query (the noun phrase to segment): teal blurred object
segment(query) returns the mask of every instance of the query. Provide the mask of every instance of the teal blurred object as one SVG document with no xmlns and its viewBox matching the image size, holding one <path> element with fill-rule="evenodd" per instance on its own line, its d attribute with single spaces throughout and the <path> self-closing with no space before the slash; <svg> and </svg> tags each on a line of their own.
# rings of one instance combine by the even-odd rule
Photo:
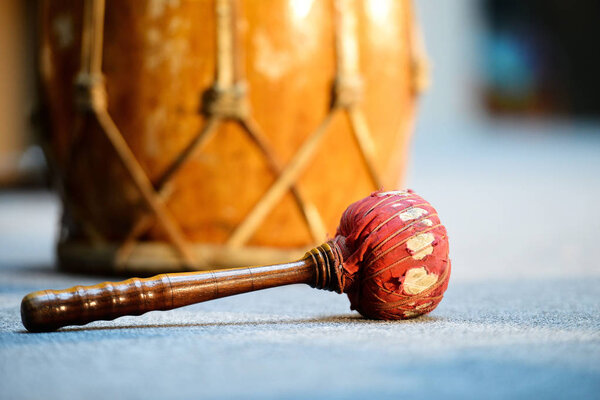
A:
<svg viewBox="0 0 600 400">
<path fill-rule="evenodd" d="M 484 79 L 484 94 L 488 109 L 494 114 L 541 115 L 555 115 L 600 118 L 600 57 L 597 40 L 600 36 L 600 25 L 597 20 L 600 15 L 600 2 L 593 0 L 583 0 L 575 2 L 532 0 L 484 0 L 482 4 L 485 36 L 481 53 Z"/>
</svg>

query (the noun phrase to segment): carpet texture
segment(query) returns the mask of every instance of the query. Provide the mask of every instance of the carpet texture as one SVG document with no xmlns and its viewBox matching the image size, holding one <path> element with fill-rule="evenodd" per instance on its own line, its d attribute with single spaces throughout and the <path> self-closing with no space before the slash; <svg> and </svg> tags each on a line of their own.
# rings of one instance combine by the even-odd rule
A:
<svg viewBox="0 0 600 400">
<path fill-rule="evenodd" d="M 55 270 L 53 250 L 60 208 L 56 197 L 48 193 L 24 192 L 0 193 L 0 399 L 213 398 L 389 398 L 524 399 L 537 398 L 600 399 L 600 264 L 597 259 L 597 238 L 600 233 L 600 178 L 600 140 L 584 133 L 568 140 L 563 136 L 529 137 L 486 136 L 458 138 L 433 146 L 425 141 L 416 142 L 410 186 L 435 205 L 449 231 L 453 268 L 449 289 L 439 307 L 427 316 L 408 321 L 382 322 L 366 320 L 350 310 L 347 297 L 298 285 L 266 290 L 165 312 L 156 312 L 42 334 L 27 334 L 21 326 L 18 307 L 22 296 L 33 290 L 99 283 L 104 277 L 68 275 Z"/>
</svg>

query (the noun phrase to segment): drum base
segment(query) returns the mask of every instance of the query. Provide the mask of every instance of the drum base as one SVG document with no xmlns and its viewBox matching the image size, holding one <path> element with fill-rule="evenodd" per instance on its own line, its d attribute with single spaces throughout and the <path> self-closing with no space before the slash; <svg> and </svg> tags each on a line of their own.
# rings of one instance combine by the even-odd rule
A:
<svg viewBox="0 0 600 400">
<path fill-rule="evenodd" d="M 194 258 L 198 261 L 192 268 L 185 264 L 174 247 L 164 242 L 138 242 L 124 259 L 117 244 L 110 244 L 94 245 L 83 242 L 67 242 L 58 244 L 57 249 L 59 268 L 70 272 L 127 275 L 150 275 L 169 272 L 181 272 L 193 270 L 204 270 L 239 267 L 255 265 L 265 265 L 286 262 L 301 258 L 311 248 L 295 249 L 287 249 L 260 247 L 250 247 L 232 248 L 221 245 L 197 244 L 190 245 Z"/>
</svg>

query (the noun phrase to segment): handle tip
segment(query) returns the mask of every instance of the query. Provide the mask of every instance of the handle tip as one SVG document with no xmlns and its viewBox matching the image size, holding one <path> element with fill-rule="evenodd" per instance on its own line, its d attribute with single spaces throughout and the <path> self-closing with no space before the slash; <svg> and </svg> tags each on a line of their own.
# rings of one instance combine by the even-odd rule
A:
<svg viewBox="0 0 600 400">
<path fill-rule="evenodd" d="M 20 311 L 22 323 L 29 332 L 49 332 L 60 328 L 47 319 L 50 309 L 48 302 L 48 295 L 47 291 L 39 291 L 28 294 L 22 299 Z"/>
</svg>

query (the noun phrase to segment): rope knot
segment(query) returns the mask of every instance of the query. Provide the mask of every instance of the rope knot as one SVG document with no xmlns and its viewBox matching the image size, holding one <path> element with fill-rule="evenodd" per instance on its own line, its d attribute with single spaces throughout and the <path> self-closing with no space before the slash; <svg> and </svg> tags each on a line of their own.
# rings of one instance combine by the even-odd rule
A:
<svg viewBox="0 0 600 400">
<path fill-rule="evenodd" d="M 74 87 L 75 85 L 75 103 L 78 108 L 83 111 L 90 111 L 105 110 L 107 107 L 107 95 L 105 87 L 105 81 L 102 74 L 91 74 L 83 72 L 76 77 Z"/>
<path fill-rule="evenodd" d="M 339 77 L 334 81 L 333 90 L 333 107 L 347 108 L 357 104 L 362 100 L 363 92 L 363 83 L 361 77 L 357 75 L 358 76 Z"/>
<path fill-rule="evenodd" d="M 249 106 L 246 95 L 247 89 L 243 83 L 238 83 L 228 88 L 222 88 L 216 85 L 205 92 L 202 97 L 202 112 L 208 116 L 216 116 L 226 118 L 241 120 L 245 119 L 249 113 Z"/>
</svg>

